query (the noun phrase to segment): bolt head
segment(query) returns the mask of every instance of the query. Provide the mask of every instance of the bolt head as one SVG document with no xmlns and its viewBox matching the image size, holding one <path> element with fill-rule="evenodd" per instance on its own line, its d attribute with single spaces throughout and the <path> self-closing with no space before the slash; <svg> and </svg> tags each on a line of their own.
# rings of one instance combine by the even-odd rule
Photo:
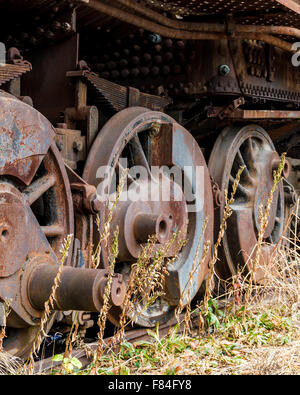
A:
<svg viewBox="0 0 300 395">
<path fill-rule="evenodd" d="M 223 76 L 224 76 L 228 75 L 230 71 L 230 67 L 229 66 L 225 64 L 226 65 L 220 65 L 219 68 L 219 74 Z"/>
<path fill-rule="evenodd" d="M 73 149 L 76 151 L 82 151 L 83 147 L 83 145 L 82 141 L 74 141 L 73 144 Z"/>
<path fill-rule="evenodd" d="M 102 206 L 102 202 L 96 197 L 98 196 L 94 196 L 93 200 L 91 202 L 92 210 L 97 213 L 101 211 Z"/>
</svg>

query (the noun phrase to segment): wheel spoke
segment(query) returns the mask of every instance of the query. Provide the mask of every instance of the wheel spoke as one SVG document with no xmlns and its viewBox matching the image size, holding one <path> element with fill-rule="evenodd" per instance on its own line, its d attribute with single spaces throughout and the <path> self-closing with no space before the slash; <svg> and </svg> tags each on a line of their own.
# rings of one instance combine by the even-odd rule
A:
<svg viewBox="0 0 300 395">
<path fill-rule="evenodd" d="M 239 183 L 237 187 L 237 191 L 238 189 L 242 194 L 248 198 L 250 198 L 251 194 L 249 190 L 248 190 L 243 186 Z M 232 184 L 233 185 L 235 181 L 235 179 L 231 174 L 229 178 L 229 179 Z"/>
<path fill-rule="evenodd" d="M 129 142 L 130 148 L 136 165 L 141 166 L 143 166 L 147 171 L 150 178 L 151 178 L 151 172 L 149 164 L 146 157 L 142 146 L 139 138 L 136 134 Z"/>
<path fill-rule="evenodd" d="M 245 161 L 241 153 L 240 149 L 238 149 L 236 157 L 238 163 L 240 167 L 244 167 L 244 169 L 242 175 L 243 176 L 244 176 L 253 184 L 254 181 L 250 174 L 249 170 Z"/>
<path fill-rule="evenodd" d="M 54 237 L 61 236 L 63 235 L 65 231 L 63 226 L 58 224 L 52 224 L 54 225 L 45 226 L 41 226 L 41 228 L 44 233 L 46 237 Z"/>
<path fill-rule="evenodd" d="M 56 177 L 55 176 L 50 174 L 51 175 L 46 175 L 35 181 L 23 191 L 29 205 L 31 205 L 39 198 L 48 190 L 55 185 L 56 181 Z"/>
<path fill-rule="evenodd" d="M 124 173 L 126 169 L 124 168 L 120 162 L 120 159 L 118 162 L 119 172 L 119 178 L 121 178 Z M 127 173 L 127 177 L 130 183 L 136 183 L 134 184 L 138 185 L 137 181 L 131 176 L 129 172 Z"/>
<path fill-rule="evenodd" d="M 255 156 L 255 150 L 256 152 L 255 145 L 255 144 L 252 138 L 250 137 L 248 140 L 248 145 L 249 151 L 248 151 L 250 155 L 250 158 L 253 160 Z"/>
</svg>

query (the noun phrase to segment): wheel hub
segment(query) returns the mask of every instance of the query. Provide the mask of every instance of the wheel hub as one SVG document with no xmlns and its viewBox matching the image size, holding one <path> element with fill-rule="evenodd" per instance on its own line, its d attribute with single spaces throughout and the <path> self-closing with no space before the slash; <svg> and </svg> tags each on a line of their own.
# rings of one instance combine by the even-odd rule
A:
<svg viewBox="0 0 300 395">
<path fill-rule="evenodd" d="M 118 226 L 120 230 L 119 247 L 119 260 L 134 260 L 139 257 L 143 247 L 151 236 L 156 239 L 156 244 L 151 254 L 152 258 L 158 250 L 162 248 L 162 245 L 170 241 L 175 231 L 180 235 L 180 239 L 186 238 L 187 219 L 188 221 L 187 208 L 183 192 L 179 186 L 163 176 L 160 180 L 150 180 L 139 183 L 139 188 L 147 191 L 143 196 L 149 198 L 145 201 L 141 200 L 131 201 L 130 200 L 118 202 L 115 214 L 112 221 L 112 228 Z M 178 246 L 179 240 L 174 240 L 166 252 L 166 257 L 174 256 L 178 250 Z M 167 196 L 168 192 L 171 199 L 162 200 L 161 196 Z M 152 195 L 153 200 L 151 200 L 150 191 Z"/>
</svg>

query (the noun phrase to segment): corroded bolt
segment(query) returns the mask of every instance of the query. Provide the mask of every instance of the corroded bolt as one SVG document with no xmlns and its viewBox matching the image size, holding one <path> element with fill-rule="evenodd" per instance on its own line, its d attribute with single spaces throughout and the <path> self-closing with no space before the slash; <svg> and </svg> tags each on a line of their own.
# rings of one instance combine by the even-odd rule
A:
<svg viewBox="0 0 300 395">
<path fill-rule="evenodd" d="M 138 56 L 133 56 L 131 59 L 132 64 L 136 65 L 139 64 L 140 60 Z"/>
<path fill-rule="evenodd" d="M 168 62 L 172 60 L 173 58 L 173 54 L 170 52 L 166 52 L 164 56 L 165 56 L 165 60 Z"/>
<path fill-rule="evenodd" d="M 123 78 L 127 78 L 128 77 L 130 73 L 128 69 L 123 69 L 121 72 L 121 74 Z"/>
<path fill-rule="evenodd" d="M 122 59 L 119 61 L 119 65 L 122 67 L 126 67 L 128 65 L 128 61 L 126 59 Z"/>
<path fill-rule="evenodd" d="M 137 77 L 140 73 L 139 69 L 138 68 L 134 68 L 131 70 L 131 74 L 133 77 Z"/>
<path fill-rule="evenodd" d="M 225 64 L 226 65 L 220 65 L 219 68 L 219 74 L 224 76 L 228 74 L 229 74 L 230 70 L 230 67 L 229 66 Z"/>
<path fill-rule="evenodd" d="M 173 41 L 171 39 L 167 39 L 164 41 L 164 45 L 168 48 L 171 48 L 173 45 Z"/>
<path fill-rule="evenodd" d="M 118 78 L 120 74 L 118 70 L 115 70 L 111 71 L 111 76 L 112 78 L 117 79 Z"/>
<path fill-rule="evenodd" d="M 54 34 L 51 30 L 49 30 L 45 32 L 45 36 L 49 39 L 55 38 L 54 37 L 55 35 Z"/>
<path fill-rule="evenodd" d="M 109 72 L 106 71 L 102 73 L 101 76 L 102 78 L 107 79 L 111 76 L 110 75 Z"/>
<path fill-rule="evenodd" d="M 151 55 L 149 53 L 145 53 L 143 56 L 143 57 L 146 62 L 150 62 L 151 60 Z"/>
<path fill-rule="evenodd" d="M 60 30 L 61 28 L 61 23 L 58 21 L 54 21 L 52 24 L 53 29 L 56 31 Z"/>
<path fill-rule="evenodd" d="M 109 70 L 112 70 L 116 68 L 117 66 L 116 62 L 111 61 L 107 63 L 107 66 Z"/>
<path fill-rule="evenodd" d="M 45 32 L 44 28 L 43 28 L 39 26 L 40 27 L 37 27 L 36 31 L 37 35 L 41 36 L 41 34 L 42 36 Z"/>
<path fill-rule="evenodd" d="M 139 52 L 141 49 L 142 48 L 138 45 L 134 45 L 133 48 L 136 52 Z"/>
<path fill-rule="evenodd" d="M 102 207 L 102 203 L 97 197 L 97 195 L 95 195 L 92 197 L 91 204 L 92 210 L 96 213 L 100 212 L 100 211 Z"/>
<path fill-rule="evenodd" d="M 73 148 L 74 150 L 80 152 L 78 151 L 82 151 L 83 147 L 83 145 L 82 141 L 75 140 L 73 143 Z"/>
<path fill-rule="evenodd" d="M 150 137 L 154 137 L 158 136 L 158 135 L 160 132 L 161 124 L 159 123 L 153 123 L 151 128 L 150 131 Z"/>
<path fill-rule="evenodd" d="M 153 66 L 155 67 L 152 67 L 151 71 L 154 76 L 157 76 L 159 73 L 159 68 L 157 66 Z"/>
<path fill-rule="evenodd" d="M 69 32 L 72 28 L 71 24 L 67 22 L 63 22 L 62 27 L 62 28 L 65 32 Z"/>
<path fill-rule="evenodd" d="M 170 67 L 166 65 L 165 64 L 162 68 L 162 72 L 165 76 L 166 75 L 170 73 Z"/>
<path fill-rule="evenodd" d="M 160 64 L 162 61 L 162 57 L 160 55 L 156 55 L 154 58 L 155 63 Z"/>
<path fill-rule="evenodd" d="M 62 141 L 58 141 L 57 140 L 56 145 L 59 151 L 62 151 L 64 146 L 64 145 Z"/>
<path fill-rule="evenodd" d="M 147 75 L 148 75 L 150 71 L 148 67 L 142 67 L 141 69 L 141 73 L 146 76 Z"/>
</svg>

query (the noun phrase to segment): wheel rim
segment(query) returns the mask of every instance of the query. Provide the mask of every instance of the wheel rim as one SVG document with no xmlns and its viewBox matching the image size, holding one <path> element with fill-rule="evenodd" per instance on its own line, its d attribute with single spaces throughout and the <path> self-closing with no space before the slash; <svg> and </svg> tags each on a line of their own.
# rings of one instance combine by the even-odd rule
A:
<svg viewBox="0 0 300 395">
<path fill-rule="evenodd" d="M 209 168 L 212 178 L 219 185 L 223 197 L 226 189 L 230 197 L 235 176 L 241 166 L 245 166 L 236 192 L 235 201 L 231 207 L 232 213 L 228 220 L 227 229 L 224 234 L 223 241 L 223 247 L 221 251 L 221 262 L 217 264 L 217 271 L 221 278 L 226 280 L 239 272 L 246 276 L 252 270 L 260 226 L 260 213 L 259 208 L 261 204 L 264 212 L 273 184 L 273 171 L 277 169 L 280 162 L 280 159 L 268 134 L 260 127 L 256 125 L 250 125 L 243 127 L 231 127 L 225 128 L 218 138 L 215 144 L 209 160 Z M 274 246 L 280 239 L 283 230 L 284 220 L 284 198 L 282 182 L 280 184 L 273 196 L 268 224 L 263 237 L 263 243 L 259 264 L 253 277 L 257 283 L 263 282 L 267 274 L 270 255 Z M 223 216 L 225 205 L 224 198 L 216 209 L 215 226 L 215 233 L 217 236 Z"/>
<path fill-rule="evenodd" d="M 161 323 L 170 319 L 179 301 L 180 295 L 186 287 L 188 273 L 192 271 L 193 261 L 199 243 L 199 255 L 201 259 L 206 240 L 212 240 L 213 207 L 210 180 L 204 158 L 193 137 L 170 117 L 162 113 L 149 111 L 143 108 L 129 108 L 115 115 L 102 129 L 89 154 L 83 176 L 88 183 L 95 185 L 100 196 L 104 193 L 104 186 L 99 185 L 96 175 L 98 167 L 121 168 L 118 164 L 119 158 L 130 156 L 129 165 L 137 164 L 148 168 L 152 166 L 166 166 L 170 168 L 172 164 L 183 170 L 184 166 L 199 167 L 203 168 L 202 202 L 204 203 L 202 209 L 194 213 L 188 212 L 184 199 L 180 202 L 148 202 L 121 203 L 117 203 L 111 224 L 111 236 L 116 225 L 120 227 L 120 254 L 117 260 L 116 270 L 122 272 L 125 276 L 130 272 L 132 263 L 136 260 L 141 249 L 139 244 L 147 239 L 139 240 L 133 240 L 143 227 L 137 227 L 138 231 L 134 236 L 134 231 L 131 232 L 133 220 L 138 221 L 135 214 L 141 211 L 148 217 L 155 216 L 155 232 L 162 245 L 170 238 L 171 230 L 177 227 L 185 234 L 186 225 L 189 240 L 187 244 L 180 252 L 178 259 L 168 269 L 169 273 L 165 286 L 166 296 L 144 311 L 139 313 L 135 320 L 136 324 L 144 326 L 153 326 L 157 322 Z M 207 272 L 208 255 L 201 268 L 196 270 L 192 277 L 190 295 L 185 297 L 184 304 L 188 303 L 197 292 Z M 111 238 L 107 248 L 103 243 L 101 251 L 101 261 L 103 266 L 107 265 L 111 251 L 109 246 L 113 243 Z M 111 311 L 110 319 L 117 325 L 122 309 Z M 100 215 L 100 228 L 103 229 L 109 211 L 107 207 Z M 201 235 L 206 217 L 210 222 L 202 239 Z M 180 194 L 180 188 L 177 183 L 173 182 L 173 186 L 176 193 Z M 153 128 L 159 124 L 159 134 L 153 133 Z M 96 244 L 100 238 L 97 231 L 94 238 Z M 169 253 L 169 257 L 174 256 L 176 248 Z M 157 231 L 163 223 L 162 234 Z M 189 182 L 189 177 L 185 174 L 185 183 Z M 147 221 L 143 223 L 150 227 L 151 221 Z M 147 173 L 148 181 L 152 177 Z M 200 205 L 199 198 L 195 202 Z M 192 185 L 195 180 L 190 178 Z"/>
</svg>

